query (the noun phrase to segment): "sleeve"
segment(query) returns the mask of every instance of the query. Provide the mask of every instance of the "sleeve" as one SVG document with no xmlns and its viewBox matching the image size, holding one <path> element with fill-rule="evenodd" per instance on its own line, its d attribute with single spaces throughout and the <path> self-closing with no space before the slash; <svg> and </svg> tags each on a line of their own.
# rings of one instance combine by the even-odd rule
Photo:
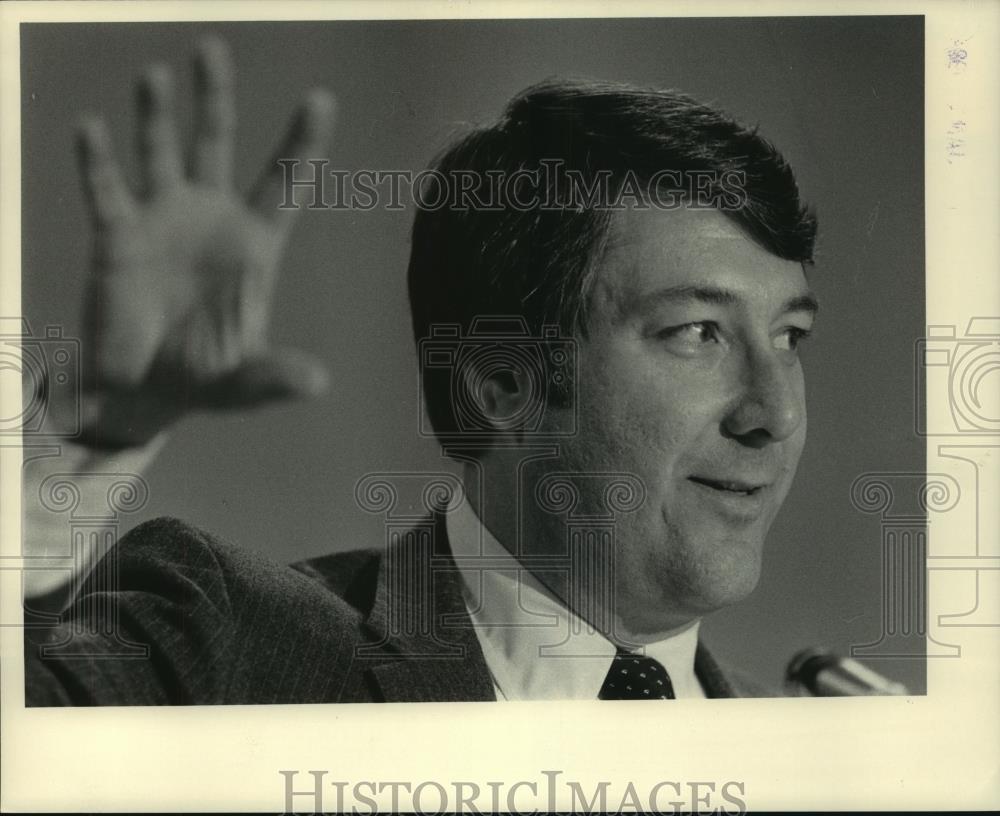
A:
<svg viewBox="0 0 1000 816">
<path fill-rule="evenodd" d="M 40 632 L 25 630 L 25 701 L 28 706 L 77 705 L 136 705 L 216 703 L 224 700 L 235 631 L 227 579 L 211 537 L 178 520 L 162 517 L 136 527 L 104 557 L 55 626 Z M 107 577 L 116 573 L 117 592 L 111 592 Z"/>
</svg>

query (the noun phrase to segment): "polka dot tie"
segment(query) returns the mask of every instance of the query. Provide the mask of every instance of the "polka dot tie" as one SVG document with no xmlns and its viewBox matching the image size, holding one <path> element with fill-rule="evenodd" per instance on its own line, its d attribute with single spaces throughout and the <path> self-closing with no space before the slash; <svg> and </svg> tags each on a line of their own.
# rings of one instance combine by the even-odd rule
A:
<svg viewBox="0 0 1000 816">
<path fill-rule="evenodd" d="M 615 656 L 598 696 L 602 700 L 625 700 L 676 699 L 673 687 L 666 669 L 657 661 L 650 657 L 619 651 Z"/>
</svg>

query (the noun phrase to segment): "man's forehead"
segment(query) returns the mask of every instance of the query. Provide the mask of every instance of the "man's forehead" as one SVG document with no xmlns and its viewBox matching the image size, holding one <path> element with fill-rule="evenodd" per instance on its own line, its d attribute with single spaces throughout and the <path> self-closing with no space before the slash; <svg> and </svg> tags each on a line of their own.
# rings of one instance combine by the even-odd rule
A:
<svg viewBox="0 0 1000 816">
<path fill-rule="evenodd" d="M 696 289 L 730 294 L 737 299 L 744 296 L 771 297 L 776 303 L 802 296 L 811 296 L 801 264 L 777 257 L 755 242 L 734 221 L 715 209 L 695 209 L 661 210 L 650 208 L 624 210 L 614 215 L 595 281 L 595 306 L 602 302 L 617 312 L 630 313 L 648 301 L 671 293 L 681 296 Z"/>
<path fill-rule="evenodd" d="M 694 207 L 688 206 L 669 209 L 651 206 L 625 207 L 614 213 L 609 234 L 609 246 L 635 243 L 638 239 L 645 242 L 655 241 L 660 237 L 676 242 L 696 243 L 702 241 L 741 238 L 749 240 L 738 225 L 715 207 Z"/>
</svg>

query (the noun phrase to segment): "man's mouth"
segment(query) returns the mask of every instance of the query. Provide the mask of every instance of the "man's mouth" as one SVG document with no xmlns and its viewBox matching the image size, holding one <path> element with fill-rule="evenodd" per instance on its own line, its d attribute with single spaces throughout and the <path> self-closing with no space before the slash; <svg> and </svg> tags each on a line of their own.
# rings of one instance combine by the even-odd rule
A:
<svg viewBox="0 0 1000 816">
<path fill-rule="evenodd" d="M 753 482 L 741 480 L 723 479 L 716 479 L 698 476 L 690 476 L 689 479 L 694 482 L 713 489 L 736 495 L 751 496 L 756 495 L 766 488 L 768 484 L 757 482 Z"/>
</svg>

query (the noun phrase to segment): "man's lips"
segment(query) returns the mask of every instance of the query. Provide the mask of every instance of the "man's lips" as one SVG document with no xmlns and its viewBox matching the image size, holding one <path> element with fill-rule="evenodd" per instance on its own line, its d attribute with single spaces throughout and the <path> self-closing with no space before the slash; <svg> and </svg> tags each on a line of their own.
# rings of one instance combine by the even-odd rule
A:
<svg viewBox="0 0 1000 816">
<path fill-rule="evenodd" d="M 736 495 L 754 496 L 770 485 L 767 481 L 755 479 L 714 478 L 703 476 L 688 476 L 690 480 L 696 483 L 716 490 L 730 493 Z"/>
<path fill-rule="evenodd" d="M 694 486 L 696 493 L 712 507 L 719 517 L 739 526 L 755 523 L 764 517 L 773 496 L 769 489 L 773 485 L 773 481 L 756 475 L 749 478 L 745 475 L 735 476 L 730 474 L 713 476 L 692 475 L 687 478 Z"/>
</svg>

